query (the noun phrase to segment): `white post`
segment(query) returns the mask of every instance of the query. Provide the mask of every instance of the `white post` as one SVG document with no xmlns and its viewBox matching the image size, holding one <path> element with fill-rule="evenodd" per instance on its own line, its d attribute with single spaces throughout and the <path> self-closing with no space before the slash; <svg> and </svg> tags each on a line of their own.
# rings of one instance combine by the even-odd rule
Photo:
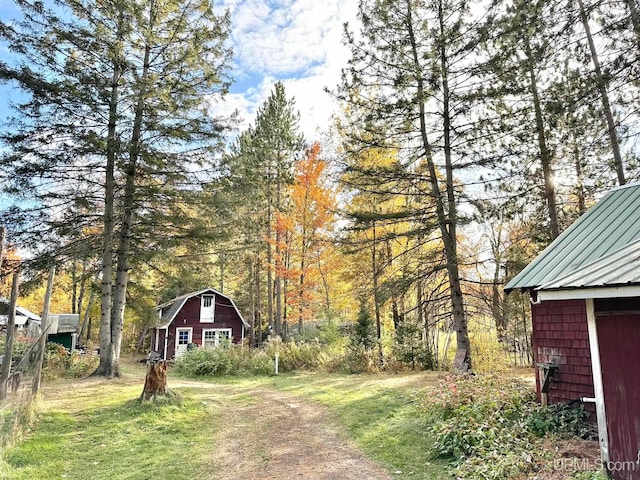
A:
<svg viewBox="0 0 640 480">
<path fill-rule="evenodd" d="M 277 352 L 275 355 L 275 375 L 278 375 L 279 359 L 279 355 Z"/>
<path fill-rule="evenodd" d="M 604 465 L 610 460 L 609 453 L 609 447 L 607 425 L 604 398 L 603 383 L 596 322 L 594 303 L 594 299 L 586 299 L 586 308 L 590 349 L 592 365 L 592 370 L 597 418 L 598 433 L 601 451 L 601 459 Z"/>
</svg>

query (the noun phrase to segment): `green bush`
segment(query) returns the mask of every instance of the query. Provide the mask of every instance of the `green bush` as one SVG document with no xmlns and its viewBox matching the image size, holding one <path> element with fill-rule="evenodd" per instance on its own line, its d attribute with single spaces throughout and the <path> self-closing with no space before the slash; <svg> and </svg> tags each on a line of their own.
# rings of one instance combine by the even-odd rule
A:
<svg viewBox="0 0 640 480">
<path fill-rule="evenodd" d="M 80 378 L 85 377 L 92 373 L 98 366 L 99 360 L 98 356 L 88 355 L 82 355 L 77 352 L 70 354 L 65 347 L 56 343 L 50 342 L 46 344 L 43 368 L 43 375 L 45 379 L 64 378 Z"/>
<path fill-rule="evenodd" d="M 273 374 L 274 370 L 273 360 L 263 351 L 250 349 L 240 346 L 231 346 L 223 348 L 197 348 L 186 353 L 175 362 L 176 372 L 186 375 L 195 376 L 254 375 L 264 375 Z"/>
<path fill-rule="evenodd" d="M 557 404 L 544 408 L 539 408 L 530 413 L 527 419 L 528 428 L 531 432 L 540 437 L 550 434 L 556 434 L 562 436 L 570 435 L 585 438 L 589 436 L 591 431 L 587 422 L 588 414 L 582 407 L 574 408 L 564 404 Z"/>
</svg>

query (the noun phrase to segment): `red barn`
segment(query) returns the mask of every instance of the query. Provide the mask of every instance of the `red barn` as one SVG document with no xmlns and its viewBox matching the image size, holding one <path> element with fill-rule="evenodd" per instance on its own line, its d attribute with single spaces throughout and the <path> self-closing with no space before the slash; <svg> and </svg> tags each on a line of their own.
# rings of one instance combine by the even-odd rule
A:
<svg viewBox="0 0 640 480">
<path fill-rule="evenodd" d="M 185 352 L 191 343 L 201 347 L 215 348 L 229 341 L 236 344 L 242 343 L 245 336 L 245 331 L 249 326 L 240 313 L 233 300 L 230 297 L 210 288 L 194 292 L 188 293 L 156 307 L 162 324 L 152 330 L 152 349 L 165 359 L 177 358 Z"/>
<path fill-rule="evenodd" d="M 640 344 L 640 184 L 631 184 L 612 190 L 551 244 L 529 265 L 506 286 L 507 291 L 518 289 L 530 292 L 532 305 L 534 355 L 538 369 L 537 388 L 539 398 L 551 404 L 581 399 L 589 405 L 595 405 L 603 465 L 612 478 L 622 480 L 640 479 Z"/>
</svg>

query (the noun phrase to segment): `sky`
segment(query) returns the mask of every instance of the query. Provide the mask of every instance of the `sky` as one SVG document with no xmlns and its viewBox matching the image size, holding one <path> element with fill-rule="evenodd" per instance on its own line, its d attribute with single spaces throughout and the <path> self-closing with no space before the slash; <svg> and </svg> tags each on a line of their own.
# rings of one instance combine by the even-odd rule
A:
<svg viewBox="0 0 640 480">
<path fill-rule="evenodd" d="M 269 95 L 275 82 L 279 80 L 283 82 L 287 96 L 295 98 L 297 108 L 301 113 L 300 127 L 308 142 L 319 140 L 330 125 L 332 114 L 337 107 L 329 95 L 323 91 L 325 87 L 332 89 L 339 83 L 341 67 L 345 66 L 350 54 L 342 42 L 344 21 L 354 25 L 356 21 L 357 0 L 214 0 L 219 13 L 228 8 L 232 18 L 231 43 L 234 53 L 231 75 L 235 82 L 230 93 L 222 103 L 215 105 L 213 114 L 229 114 L 237 110 L 240 114 L 242 130 L 251 124 L 259 107 Z M 14 18 L 17 12 L 12 0 L 0 0 L 0 17 L 4 19 Z M 8 99 L 18 94 L 0 86 L 0 118 L 6 115 Z M 7 54 L 0 48 L 0 60 Z"/>
<path fill-rule="evenodd" d="M 301 128 L 308 141 L 318 140 L 322 132 L 328 129 L 331 115 L 336 107 L 330 96 L 323 91 L 325 87 L 332 89 L 339 83 L 341 68 L 346 65 L 349 55 L 348 49 L 342 44 L 344 23 L 355 24 L 356 18 L 357 0 L 219 0 L 216 5 L 230 10 L 232 22 L 231 41 L 234 51 L 233 77 L 236 81 L 223 107 L 228 111 L 239 110 L 246 126 L 253 121 L 257 109 L 269 95 L 276 80 L 282 80 L 288 97 L 294 97 L 301 116 Z"/>
</svg>

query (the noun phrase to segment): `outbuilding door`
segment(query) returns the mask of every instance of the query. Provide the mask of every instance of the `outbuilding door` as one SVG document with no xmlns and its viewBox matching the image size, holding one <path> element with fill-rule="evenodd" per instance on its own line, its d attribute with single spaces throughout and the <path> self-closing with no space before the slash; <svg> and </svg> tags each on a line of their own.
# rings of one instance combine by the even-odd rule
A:
<svg viewBox="0 0 640 480">
<path fill-rule="evenodd" d="M 596 321 L 601 362 L 605 408 L 608 432 L 610 461 L 608 466 L 615 480 L 640 480 L 640 315 L 599 316 Z"/>
<path fill-rule="evenodd" d="M 187 350 L 189 344 L 192 343 L 192 335 L 193 329 L 189 327 L 189 328 L 184 327 L 182 328 L 176 328 L 176 339 L 175 358 L 178 358 L 184 354 Z"/>
</svg>

